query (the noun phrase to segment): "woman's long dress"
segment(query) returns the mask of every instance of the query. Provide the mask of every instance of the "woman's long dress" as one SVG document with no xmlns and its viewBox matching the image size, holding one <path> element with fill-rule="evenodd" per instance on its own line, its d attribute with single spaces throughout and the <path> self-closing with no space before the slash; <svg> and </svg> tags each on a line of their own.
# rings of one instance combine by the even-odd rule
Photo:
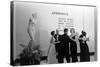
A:
<svg viewBox="0 0 100 67">
<path fill-rule="evenodd" d="M 85 40 L 84 42 L 82 39 L 84 36 L 82 35 L 80 35 L 81 40 L 79 40 L 80 44 L 80 62 L 90 61 L 89 50 L 88 46 Z"/>
<path fill-rule="evenodd" d="M 48 64 L 53 64 L 57 63 L 56 54 L 55 43 L 54 45 L 55 40 L 54 37 L 51 37 L 51 40 L 48 53 Z"/>
<path fill-rule="evenodd" d="M 71 58 L 72 58 L 72 62 L 77 62 L 79 60 L 77 59 L 77 44 L 76 41 L 72 41 L 75 40 L 75 38 L 76 36 L 72 36 L 72 39 L 70 40 L 70 52 L 71 52 Z M 73 40 L 72 39 L 73 39 Z"/>
</svg>

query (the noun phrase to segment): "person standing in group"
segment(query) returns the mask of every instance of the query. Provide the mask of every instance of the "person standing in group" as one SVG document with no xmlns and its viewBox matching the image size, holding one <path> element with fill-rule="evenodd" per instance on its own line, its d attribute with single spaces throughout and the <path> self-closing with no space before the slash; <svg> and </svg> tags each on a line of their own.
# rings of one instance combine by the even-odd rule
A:
<svg viewBox="0 0 100 67">
<path fill-rule="evenodd" d="M 71 28 L 70 31 L 71 35 L 70 36 L 70 50 L 71 54 L 72 62 L 77 62 L 78 61 L 77 56 L 77 42 L 76 44 L 77 40 L 76 42 L 77 38 L 77 35 L 74 28 Z"/>
<path fill-rule="evenodd" d="M 55 37 L 55 31 L 53 31 L 52 30 L 51 35 L 50 43 L 47 56 L 47 63 L 49 64 L 53 64 L 57 63 L 56 55 L 55 42 L 56 44 L 55 40 L 54 35 Z"/>
<path fill-rule="evenodd" d="M 60 39 L 61 35 L 59 35 L 59 30 L 56 30 L 56 33 L 54 37 L 55 39 L 56 44 L 55 42 L 55 47 L 57 55 L 56 58 L 58 59 L 59 48 L 61 47 L 59 47 L 60 43 Z"/>
<path fill-rule="evenodd" d="M 70 39 L 68 35 L 68 29 L 65 28 L 64 30 L 64 34 L 61 36 L 60 41 L 60 46 L 58 47 L 60 47 L 58 55 L 58 63 L 64 63 L 64 59 L 65 57 L 68 64 L 70 61 L 69 51 L 69 47 Z"/>
<path fill-rule="evenodd" d="M 89 41 L 89 38 L 86 37 L 86 32 L 84 31 L 80 32 L 83 33 L 79 36 L 80 48 L 80 62 L 83 62 L 90 61 L 89 50 L 88 46 L 87 41 Z"/>
</svg>

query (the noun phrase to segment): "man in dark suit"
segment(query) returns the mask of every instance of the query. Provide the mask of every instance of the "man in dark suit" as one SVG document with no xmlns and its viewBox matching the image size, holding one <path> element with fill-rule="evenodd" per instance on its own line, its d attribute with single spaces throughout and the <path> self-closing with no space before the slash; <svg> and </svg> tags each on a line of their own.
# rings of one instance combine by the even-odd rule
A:
<svg viewBox="0 0 100 67">
<path fill-rule="evenodd" d="M 56 33 L 54 37 L 55 39 L 56 45 L 55 43 L 56 52 L 58 53 L 60 43 L 60 39 L 61 35 L 59 35 L 59 31 L 57 30 L 56 29 Z"/>
<path fill-rule="evenodd" d="M 59 49 L 60 47 L 58 54 L 58 63 L 64 63 L 64 59 L 65 57 L 68 64 L 70 62 L 69 49 L 70 38 L 69 37 L 67 34 L 68 34 L 68 29 L 64 29 L 64 33 L 61 37 L 60 40 L 60 44 Z"/>
</svg>

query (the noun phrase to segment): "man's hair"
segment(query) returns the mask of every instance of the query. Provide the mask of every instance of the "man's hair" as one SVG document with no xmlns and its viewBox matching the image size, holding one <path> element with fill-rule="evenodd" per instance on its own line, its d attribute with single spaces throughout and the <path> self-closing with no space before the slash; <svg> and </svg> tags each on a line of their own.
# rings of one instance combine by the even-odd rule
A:
<svg viewBox="0 0 100 67">
<path fill-rule="evenodd" d="M 68 29 L 66 28 L 65 27 L 64 32 L 68 32 Z"/>
</svg>

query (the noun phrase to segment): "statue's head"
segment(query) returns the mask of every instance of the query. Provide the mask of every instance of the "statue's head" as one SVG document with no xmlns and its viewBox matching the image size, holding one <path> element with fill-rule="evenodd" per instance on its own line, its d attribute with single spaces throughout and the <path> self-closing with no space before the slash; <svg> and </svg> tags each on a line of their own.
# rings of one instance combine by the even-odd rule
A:
<svg viewBox="0 0 100 67">
<path fill-rule="evenodd" d="M 33 24 L 36 24 L 37 22 L 37 13 L 32 13 L 32 18 L 31 19 Z"/>
<path fill-rule="evenodd" d="M 37 13 L 32 13 L 32 16 L 35 20 L 37 17 Z"/>
</svg>

